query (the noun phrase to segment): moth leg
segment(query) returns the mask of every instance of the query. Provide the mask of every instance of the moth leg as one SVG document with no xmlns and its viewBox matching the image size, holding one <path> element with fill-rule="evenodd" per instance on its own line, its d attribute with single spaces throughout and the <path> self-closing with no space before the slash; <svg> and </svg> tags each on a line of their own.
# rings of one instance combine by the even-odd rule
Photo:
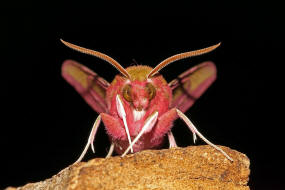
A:
<svg viewBox="0 0 285 190">
<path fill-rule="evenodd" d="M 164 134 L 168 133 L 173 125 L 173 121 L 177 119 L 178 117 L 177 113 L 175 108 L 172 108 L 172 109 L 168 111 L 161 115 L 158 119 L 158 121 L 156 125 L 153 130 L 153 139 L 150 141 L 153 141 L 158 138 L 160 138 L 164 136 Z"/>
<path fill-rule="evenodd" d="M 110 147 L 109 151 L 106 157 L 107 158 L 111 157 L 112 154 L 114 150 L 114 143 L 113 141 Z"/>
<path fill-rule="evenodd" d="M 204 141 L 209 145 L 211 146 L 222 153 L 225 157 L 231 161 L 233 161 L 233 159 L 226 153 L 220 148 L 214 144 L 212 143 L 203 136 L 196 128 L 186 115 L 181 112 L 180 110 L 176 109 L 178 115 L 186 124 L 190 129 L 191 131 L 195 133 Z"/>
<path fill-rule="evenodd" d="M 123 104 L 121 100 L 119 95 L 117 95 L 116 98 L 116 104 L 119 116 L 123 119 L 123 121 L 125 128 L 128 139 L 130 146 L 132 143 L 128 127 L 126 119 L 126 114 L 124 109 Z M 133 153 L 133 149 L 131 145 L 131 152 Z"/>
<path fill-rule="evenodd" d="M 119 118 L 117 118 L 105 113 L 102 113 L 100 114 L 103 122 L 107 131 L 107 134 L 109 134 L 109 136 L 113 136 L 111 137 L 115 139 L 126 140 L 127 138 L 127 137 L 124 126 L 123 126 L 119 120 Z"/>
<path fill-rule="evenodd" d="M 158 114 L 157 110 L 156 112 L 155 112 L 149 117 L 148 118 L 145 123 L 138 135 L 136 137 L 125 151 L 122 155 L 121 157 L 123 157 L 128 153 L 130 149 L 139 139 L 144 133 L 147 129 L 148 130 L 154 126 L 157 120 Z"/>
<path fill-rule="evenodd" d="M 86 153 L 90 145 L 91 145 L 92 151 L 95 153 L 93 142 L 94 142 L 94 138 L 96 134 L 98 128 L 101 121 L 101 116 L 99 115 L 95 121 L 94 123 L 91 131 L 86 145 L 83 151 L 78 159 L 74 164 L 80 162 L 82 160 Z"/>
<path fill-rule="evenodd" d="M 175 139 L 172 132 L 170 130 L 168 133 L 169 144 L 169 148 L 178 147 L 176 143 Z"/>
</svg>

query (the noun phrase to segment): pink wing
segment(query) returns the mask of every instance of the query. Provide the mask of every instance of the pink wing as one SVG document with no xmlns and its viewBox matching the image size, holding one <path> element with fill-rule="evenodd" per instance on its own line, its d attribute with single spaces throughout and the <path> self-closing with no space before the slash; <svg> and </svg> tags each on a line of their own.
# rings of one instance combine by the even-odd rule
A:
<svg viewBox="0 0 285 190">
<path fill-rule="evenodd" d="M 216 78 L 216 67 L 213 62 L 204 62 L 190 69 L 183 73 L 176 79 L 170 82 L 169 85 L 171 87 L 173 94 L 172 103 L 172 107 L 176 107 L 177 108 L 183 112 L 187 111 L 194 103 L 204 92 L 215 80 Z"/>
<path fill-rule="evenodd" d="M 105 101 L 105 98 L 106 90 L 110 84 L 102 78 L 97 75 L 97 74 L 86 67 L 73 60 L 67 60 L 63 63 L 62 68 L 62 75 L 65 80 L 72 85 L 91 107 L 98 113 L 107 112 L 107 105 Z"/>
</svg>

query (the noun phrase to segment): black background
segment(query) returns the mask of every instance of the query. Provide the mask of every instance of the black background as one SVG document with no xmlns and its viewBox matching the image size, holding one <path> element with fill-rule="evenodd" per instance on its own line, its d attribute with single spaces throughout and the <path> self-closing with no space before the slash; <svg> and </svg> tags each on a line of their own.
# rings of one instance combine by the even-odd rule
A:
<svg viewBox="0 0 285 190">
<path fill-rule="evenodd" d="M 61 38 L 69 42 L 105 53 L 118 61 L 125 67 L 134 63 L 133 58 L 139 64 L 154 66 L 164 59 L 174 54 L 202 48 L 222 42 L 221 47 L 209 54 L 177 62 L 164 68 L 161 72 L 169 82 L 182 72 L 203 61 L 211 60 L 216 63 L 218 71 L 218 79 L 187 113 L 199 130 L 214 143 L 227 146 L 246 154 L 251 161 L 250 185 L 252 189 L 280 189 L 285 186 L 280 172 L 283 158 L 281 144 L 283 123 L 277 123 L 277 107 L 280 103 L 277 97 L 283 86 L 277 84 L 282 64 L 277 53 L 281 48 L 279 25 L 282 25 L 278 11 L 274 6 L 266 4 L 228 3 L 213 3 L 203 2 L 199 4 L 184 3 L 142 4 L 101 4 L 93 2 L 92 4 L 72 3 L 50 5 L 30 3 L 11 5 L 12 11 L 4 17 L 5 23 L 1 50 L 2 54 L 2 100 L 1 134 L 0 134 L 2 174 L 0 188 L 23 185 L 29 182 L 34 182 L 48 178 L 74 162 L 81 152 L 86 142 L 91 127 L 97 115 L 61 77 L 60 71 L 62 62 L 67 59 L 74 59 L 86 65 L 110 82 L 118 72 L 109 64 L 96 58 L 76 52 L 64 46 L 59 40 Z M 94 156 L 90 151 L 84 160 L 106 156 L 109 145 L 103 124 L 96 136 L 95 147 L 97 152 Z M 176 121 L 173 130 L 179 147 L 193 145 L 191 133 L 181 121 Z M 197 144 L 204 144 L 200 139 Z"/>
</svg>

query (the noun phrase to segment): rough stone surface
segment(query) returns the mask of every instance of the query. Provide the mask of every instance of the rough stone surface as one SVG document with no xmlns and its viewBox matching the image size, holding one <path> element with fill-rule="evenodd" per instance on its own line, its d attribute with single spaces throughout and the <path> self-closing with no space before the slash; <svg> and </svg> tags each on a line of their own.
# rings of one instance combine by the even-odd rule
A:
<svg viewBox="0 0 285 190">
<path fill-rule="evenodd" d="M 40 182 L 28 184 L 22 187 L 15 188 L 11 187 L 6 188 L 6 190 L 29 190 L 33 189 L 40 190 L 46 190 L 50 189 L 61 190 L 66 190 L 125 189 L 153 189 L 157 190 L 164 189 L 209 189 L 213 190 L 218 189 L 244 190 L 249 188 L 247 184 L 250 172 L 249 168 L 250 162 L 246 155 L 226 147 L 219 146 L 235 160 L 232 162 L 227 159 L 219 152 L 207 145 L 202 146 L 192 146 L 184 148 L 176 148 L 161 150 L 148 150 L 133 154 L 128 155 L 123 158 L 119 156 L 108 158 L 96 158 L 87 162 L 83 162 L 69 166 L 51 178 Z"/>
</svg>

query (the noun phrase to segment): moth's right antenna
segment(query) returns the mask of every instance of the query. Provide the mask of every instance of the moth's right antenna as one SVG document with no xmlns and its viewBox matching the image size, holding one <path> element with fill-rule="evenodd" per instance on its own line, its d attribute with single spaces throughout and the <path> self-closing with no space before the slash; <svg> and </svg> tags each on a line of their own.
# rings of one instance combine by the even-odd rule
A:
<svg viewBox="0 0 285 190">
<path fill-rule="evenodd" d="M 75 50 L 80 52 L 83 53 L 95 56 L 101 59 L 106 61 L 111 64 L 121 73 L 126 77 L 130 79 L 130 75 L 129 74 L 117 61 L 105 54 L 101 53 L 97 51 L 92 50 L 78 46 L 60 39 L 62 43 L 66 45 L 68 47 Z"/>
</svg>

